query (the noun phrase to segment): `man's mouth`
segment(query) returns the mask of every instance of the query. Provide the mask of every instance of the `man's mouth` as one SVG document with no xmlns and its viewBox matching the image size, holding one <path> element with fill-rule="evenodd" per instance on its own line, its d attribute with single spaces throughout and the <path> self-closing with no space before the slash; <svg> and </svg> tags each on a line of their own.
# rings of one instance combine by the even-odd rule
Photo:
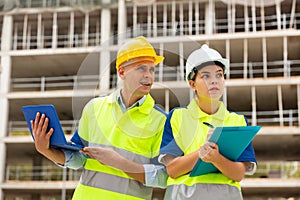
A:
<svg viewBox="0 0 300 200">
<path fill-rule="evenodd" d="M 145 82 L 141 82 L 139 83 L 143 86 L 147 86 L 148 87 L 152 85 L 151 83 Z"/>
</svg>

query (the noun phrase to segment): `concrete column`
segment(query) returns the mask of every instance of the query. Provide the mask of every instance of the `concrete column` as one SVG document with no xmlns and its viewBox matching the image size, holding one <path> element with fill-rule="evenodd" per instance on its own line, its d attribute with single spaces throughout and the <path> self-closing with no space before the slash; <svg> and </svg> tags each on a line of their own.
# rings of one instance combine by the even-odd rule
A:
<svg viewBox="0 0 300 200">
<path fill-rule="evenodd" d="M 27 35 L 28 21 L 28 16 L 26 13 L 24 17 L 23 27 L 23 31 L 22 44 L 22 49 L 26 49 L 27 41 Z"/>
<path fill-rule="evenodd" d="M 105 30 L 106 31 L 101 31 L 101 43 L 102 49 L 100 53 L 100 60 L 99 64 L 100 70 L 99 78 L 100 82 L 100 91 L 107 91 L 109 90 L 110 80 L 110 65 L 111 61 L 109 48 L 110 42 L 110 35 L 111 29 L 110 31 L 111 23 L 111 14 L 109 9 L 108 9 L 103 8 L 101 12 L 101 30 Z"/>
<path fill-rule="evenodd" d="M 276 10 L 277 22 L 277 26 L 278 30 L 281 30 L 281 12 L 280 1 L 278 0 L 276 0 Z"/>
<path fill-rule="evenodd" d="M 8 94 L 10 86 L 11 68 L 11 58 L 8 54 L 11 48 L 13 34 L 12 33 L 13 24 L 13 20 L 12 16 L 4 16 L 3 21 L 2 38 L 1 49 L 2 53 L 1 60 L 0 86 L 0 111 L 1 109 L 0 116 L 0 138 L 4 138 L 5 137 L 7 133 L 8 111 L 9 106 L 8 105 L 7 92 Z M 1 141 L 0 139 L 0 163 L 1 161 L 0 168 L 0 183 L 2 183 L 4 179 L 5 171 L 5 165 L 6 151 L 5 144 L 2 139 Z M 3 199 L 2 187 L 1 189 L 0 187 L 0 199 Z"/>
<path fill-rule="evenodd" d="M 37 25 L 37 48 L 42 48 L 42 31 L 43 33 L 42 28 L 42 14 L 40 13 L 38 14 Z"/>
<path fill-rule="evenodd" d="M 167 22 L 167 5 L 165 2 L 163 5 L 163 36 L 167 36 L 168 29 Z"/>
<path fill-rule="evenodd" d="M 75 27 L 74 23 L 75 19 L 74 20 L 75 16 L 74 12 L 73 10 L 70 14 L 70 18 L 69 31 L 69 47 L 73 47 L 74 41 L 74 28 L 75 30 L 74 26 Z"/>
<path fill-rule="evenodd" d="M 264 8 L 263 1 L 261 1 L 260 13 L 261 17 L 261 30 L 263 30 L 264 32 L 265 28 L 265 12 Z"/>
<path fill-rule="evenodd" d="M 137 6 L 135 3 L 133 6 L 133 37 L 137 37 L 139 32 L 141 31 L 139 30 L 137 30 L 137 26 L 138 28 L 137 23 Z"/>
<path fill-rule="evenodd" d="M 199 2 L 195 2 L 195 12 L 194 10 L 195 18 L 195 34 L 198 35 L 200 34 L 200 30 L 199 25 L 200 24 L 199 19 L 200 14 L 199 11 Z"/>
<path fill-rule="evenodd" d="M 295 16 L 296 4 L 296 0 L 293 0 L 292 7 L 291 11 L 290 20 L 289 28 L 293 28 L 293 25 L 295 20 Z"/>
<path fill-rule="evenodd" d="M 265 37 L 262 38 L 262 43 L 263 59 L 263 74 L 264 78 L 267 78 L 268 76 L 267 61 L 267 42 Z"/>
<path fill-rule="evenodd" d="M 226 58 L 229 59 L 230 62 L 230 40 L 228 39 L 227 38 L 225 47 L 226 49 Z M 226 75 L 226 79 L 230 79 L 230 66 L 229 64 L 229 68 Z"/>
<path fill-rule="evenodd" d="M 280 126 L 284 126 L 283 111 L 283 104 L 282 93 L 282 89 L 281 85 L 277 85 L 277 89 L 278 101 L 279 117 L 280 122 Z"/>
<path fill-rule="evenodd" d="M 85 47 L 88 46 L 89 34 L 89 13 L 85 13 L 84 29 L 84 35 L 83 44 Z M 104 30 L 106 29 L 101 29 Z"/>
<path fill-rule="evenodd" d="M 55 48 L 53 49 L 57 48 L 57 34 L 58 30 L 57 23 L 57 12 L 54 12 L 53 15 L 53 20 L 52 18 L 53 23 L 52 28 L 52 48 Z"/>
<path fill-rule="evenodd" d="M 121 44 L 126 38 L 126 29 L 127 25 L 126 10 L 125 0 L 119 0 L 118 3 L 118 44 Z"/>
<path fill-rule="evenodd" d="M 255 86 L 251 86 L 251 92 L 252 108 L 252 123 L 251 125 L 253 126 L 257 125 L 257 113 L 256 98 L 256 90 Z"/>
<path fill-rule="evenodd" d="M 176 15 L 176 2 L 174 1 L 172 1 L 171 14 L 172 31 L 172 33 L 173 36 L 176 35 L 177 28 Z"/>
<path fill-rule="evenodd" d="M 156 37 L 157 37 L 157 29 L 158 31 L 157 22 L 157 5 L 155 2 L 153 5 L 153 36 Z"/>
<path fill-rule="evenodd" d="M 244 11 L 245 25 L 245 32 L 249 32 L 249 23 L 248 8 L 247 1 L 245 1 L 244 7 Z"/>
<path fill-rule="evenodd" d="M 232 31 L 232 5 L 231 3 L 233 2 L 229 1 L 227 5 L 227 14 L 228 28 L 228 33 L 231 33 Z"/>
<path fill-rule="evenodd" d="M 189 16 L 189 35 L 192 35 L 193 29 L 193 2 L 191 1 L 189 1 L 189 12 L 188 10 Z"/>
<path fill-rule="evenodd" d="M 215 17 L 214 12 L 215 12 L 214 7 L 214 2 L 213 0 L 209 0 L 209 1 L 210 2 L 206 3 L 205 12 L 205 35 L 206 33 L 208 35 L 213 34 L 213 29 L 215 20 L 214 17 Z"/>
<path fill-rule="evenodd" d="M 248 71 L 247 67 L 248 63 L 248 40 L 245 38 L 243 41 L 243 48 L 244 46 L 243 51 L 243 78 L 246 79 L 247 79 L 247 75 Z"/>
<path fill-rule="evenodd" d="M 256 1 L 252 0 L 251 10 L 252 14 L 252 24 L 253 32 L 256 32 L 256 11 L 255 2 Z"/>
</svg>

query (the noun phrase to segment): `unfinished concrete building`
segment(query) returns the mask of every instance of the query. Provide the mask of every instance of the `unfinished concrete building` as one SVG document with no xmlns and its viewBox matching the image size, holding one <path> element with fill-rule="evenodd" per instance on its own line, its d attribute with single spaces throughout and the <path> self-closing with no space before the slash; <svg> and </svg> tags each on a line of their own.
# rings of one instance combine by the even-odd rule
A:
<svg viewBox="0 0 300 200">
<path fill-rule="evenodd" d="M 142 34 L 154 45 L 158 53 L 167 57 L 156 69 L 156 83 L 151 92 L 158 104 L 168 112 L 174 107 L 187 105 L 193 95 L 184 79 L 184 68 L 187 57 L 191 52 L 205 43 L 216 49 L 225 57 L 229 58 L 231 63 L 229 72 L 226 77 L 226 88 L 223 100 L 229 109 L 246 115 L 250 124 L 264 126 L 253 142 L 258 162 L 257 174 L 242 180 L 242 188 L 245 199 L 275 199 L 300 198 L 300 76 L 300 0 L 189 0 L 71 0 L 16 0 L 0 2 L 1 59 L 0 74 L 0 199 L 9 200 L 23 200 L 70 199 L 79 179 L 81 171 L 60 168 L 37 153 L 21 110 L 22 105 L 43 104 L 53 104 L 56 108 L 64 130 L 69 138 L 76 129 L 82 108 L 87 101 L 96 96 L 108 94 L 116 88 L 118 83 L 115 67 L 115 59 L 119 45 L 128 39 Z M 153 199 L 162 199 L 164 190 L 156 190 Z"/>
</svg>

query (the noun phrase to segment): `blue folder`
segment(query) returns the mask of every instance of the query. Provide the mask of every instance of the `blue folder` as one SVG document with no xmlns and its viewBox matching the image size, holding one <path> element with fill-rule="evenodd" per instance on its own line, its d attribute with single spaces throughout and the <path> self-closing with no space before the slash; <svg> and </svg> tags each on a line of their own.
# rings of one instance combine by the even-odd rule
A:
<svg viewBox="0 0 300 200">
<path fill-rule="evenodd" d="M 216 127 L 212 135 L 209 140 L 209 141 L 217 144 L 219 148 L 219 152 L 224 156 L 230 160 L 236 161 L 243 152 L 247 147 L 261 128 L 261 126 L 230 126 L 228 127 Z M 209 173 L 218 173 L 219 171 L 213 164 L 209 163 L 203 161 L 199 158 L 193 169 L 190 174 L 191 177 L 197 176 Z"/>
<path fill-rule="evenodd" d="M 32 120 L 34 121 L 36 117 L 37 112 L 40 112 L 41 116 L 44 113 L 48 119 L 49 117 L 49 122 L 47 131 L 51 130 L 49 129 L 54 127 L 54 131 L 50 139 L 50 146 L 61 149 L 65 149 L 78 151 L 84 147 L 73 143 L 71 143 L 67 142 L 56 111 L 54 106 L 50 104 L 48 105 L 37 105 L 23 106 L 22 109 L 25 118 L 30 131 L 33 138 L 34 140 L 34 136 L 31 128 L 31 124 L 30 121 Z"/>
</svg>

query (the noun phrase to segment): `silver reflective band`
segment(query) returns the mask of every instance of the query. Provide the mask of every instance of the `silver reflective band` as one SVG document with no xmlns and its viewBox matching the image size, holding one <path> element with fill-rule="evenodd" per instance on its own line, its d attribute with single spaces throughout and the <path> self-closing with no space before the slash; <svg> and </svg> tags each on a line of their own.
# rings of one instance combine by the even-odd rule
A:
<svg viewBox="0 0 300 200">
<path fill-rule="evenodd" d="M 138 181 L 125 178 L 112 175 L 99 172 L 92 171 L 84 169 L 83 173 L 81 177 L 81 184 L 92 187 L 110 191 L 123 194 L 129 195 L 145 199 L 149 199 L 150 200 L 152 196 L 152 189 L 151 187 L 147 187 L 142 184 Z"/>
<path fill-rule="evenodd" d="M 243 200 L 242 194 L 240 190 L 236 187 L 225 184 L 195 184 L 191 186 L 187 186 L 183 184 L 179 185 L 175 185 L 169 186 L 168 187 L 165 194 L 164 200 L 175 200 L 173 199 L 180 200 L 197 200 L 201 199 L 206 200 L 216 200 L 220 199 L 225 200 Z"/>
</svg>

